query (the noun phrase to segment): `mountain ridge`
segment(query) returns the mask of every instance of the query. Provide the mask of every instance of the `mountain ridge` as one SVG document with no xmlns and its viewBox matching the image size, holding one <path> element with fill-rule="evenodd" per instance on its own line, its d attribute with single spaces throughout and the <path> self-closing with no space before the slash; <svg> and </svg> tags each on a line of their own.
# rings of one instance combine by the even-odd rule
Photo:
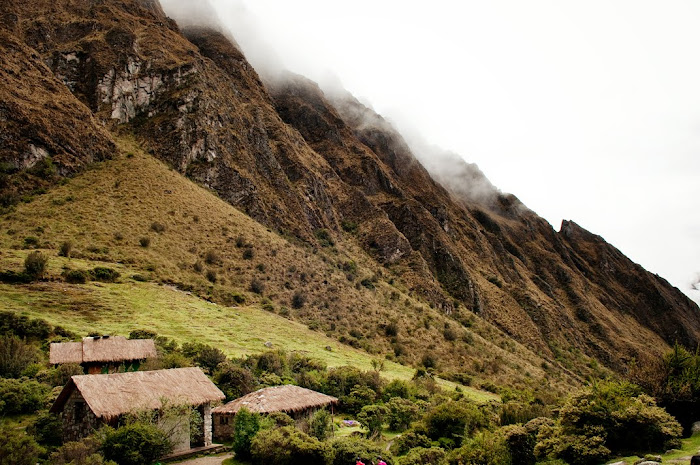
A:
<svg viewBox="0 0 700 465">
<path fill-rule="evenodd" d="M 75 142 L 77 163 L 72 165 L 51 145 L 41 159 L 49 158 L 58 171 L 42 181 L 42 190 L 98 160 L 108 158 L 115 135 L 130 134 L 151 154 L 280 235 L 316 247 L 347 241 L 356 245 L 388 275 L 405 286 L 409 292 L 457 322 L 474 313 L 548 360 L 562 359 L 562 352 L 578 351 L 621 373 L 629 360 L 658 355 L 676 340 L 691 347 L 700 341 L 699 307 L 665 281 L 643 270 L 602 239 L 567 221 L 558 232 L 514 197 L 494 190 L 485 197 L 476 195 L 492 187 L 483 175 L 464 161 L 457 165 L 466 182 L 426 170 L 399 132 L 369 108 L 350 97 L 327 96 L 317 85 L 297 75 L 264 83 L 235 44 L 224 33 L 210 28 L 177 26 L 154 1 L 123 0 L 109 5 L 62 0 L 26 3 L 12 0 L 2 22 L 2 50 L 20 47 L 41 75 L 25 74 L 28 82 L 15 85 L 37 86 L 42 77 L 63 86 L 55 91 L 72 104 L 65 112 L 92 128 L 77 134 L 98 136 L 97 155 L 89 150 L 95 144 Z M 32 137 L 14 132 L 14 153 L 4 139 L 2 159 L 7 165 L 0 187 L 8 205 L 35 188 L 20 181 L 35 165 L 22 165 L 13 153 L 31 154 Z M 8 117 L 2 123 L 24 128 L 41 127 L 41 123 Z M 332 320 L 335 308 L 317 310 L 323 319 Z M 34 116 L 49 110 L 27 106 Z M 578 361 L 575 369 L 585 373 L 586 362 Z"/>
</svg>

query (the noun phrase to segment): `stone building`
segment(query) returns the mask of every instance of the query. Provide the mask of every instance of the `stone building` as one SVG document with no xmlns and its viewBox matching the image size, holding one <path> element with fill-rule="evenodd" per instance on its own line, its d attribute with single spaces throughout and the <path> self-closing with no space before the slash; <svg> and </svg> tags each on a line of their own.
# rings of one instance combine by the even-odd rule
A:
<svg viewBox="0 0 700 465">
<path fill-rule="evenodd" d="M 90 374 L 105 373 L 112 373 L 118 371 L 121 367 L 125 367 L 127 371 L 138 369 L 140 363 L 149 358 L 158 357 L 154 341 L 150 339 L 138 339 L 130 340 L 120 336 L 97 336 L 95 337 L 86 337 L 80 342 L 50 343 L 50 363 L 55 365 L 72 363 L 82 365 L 85 372 Z"/>
<path fill-rule="evenodd" d="M 107 374 L 73 376 L 64 388 L 51 408 L 51 413 L 60 413 L 62 417 L 64 441 L 74 441 L 88 435 L 104 424 L 116 426 L 124 415 L 141 411 L 163 410 L 164 405 L 172 407 L 185 406 L 196 408 L 203 420 L 200 425 L 191 425 L 189 414 L 183 412 L 180 417 L 172 417 L 164 418 L 160 425 L 168 434 L 175 445 L 174 452 L 182 452 L 194 447 L 209 447 L 212 443 L 211 404 L 222 400 L 226 397 L 199 368 L 176 368 L 178 369 Z M 197 427 L 198 431 L 190 431 L 193 426 Z"/>
<path fill-rule="evenodd" d="M 275 412 L 286 413 L 296 420 L 313 414 L 316 410 L 326 407 L 330 407 L 332 412 L 333 407 L 338 404 L 338 399 L 315 391 L 292 385 L 285 385 L 261 389 L 213 409 L 213 428 L 214 438 L 218 441 L 224 441 L 231 438 L 233 431 L 233 419 L 238 411 L 244 407 L 254 413 L 267 414 Z"/>
</svg>

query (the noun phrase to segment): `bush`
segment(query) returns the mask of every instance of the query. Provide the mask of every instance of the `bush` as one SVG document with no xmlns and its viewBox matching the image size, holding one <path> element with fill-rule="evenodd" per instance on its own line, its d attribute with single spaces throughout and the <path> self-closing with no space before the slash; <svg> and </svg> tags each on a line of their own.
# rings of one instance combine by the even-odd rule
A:
<svg viewBox="0 0 700 465">
<path fill-rule="evenodd" d="M 51 454 L 49 461 L 53 465 L 117 465 L 111 461 L 106 462 L 104 458 L 99 452 L 101 444 L 96 438 L 91 436 L 79 441 L 66 443 Z"/>
<path fill-rule="evenodd" d="M 209 265 L 216 265 L 221 263 L 221 259 L 219 255 L 216 251 L 211 250 L 207 252 L 206 253 L 204 259 L 205 263 Z"/>
<path fill-rule="evenodd" d="M 449 448 L 459 447 L 464 436 L 470 436 L 479 429 L 488 427 L 490 424 L 488 417 L 483 413 L 477 405 L 467 401 L 449 401 L 431 409 L 423 419 L 428 437 L 437 441 L 442 439 L 441 443 L 445 446 Z"/>
<path fill-rule="evenodd" d="M 400 457 L 397 461 L 397 465 L 440 465 L 444 463 L 446 455 L 444 449 L 435 447 L 429 448 L 417 448 L 410 450 L 408 454 L 403 457 Z"/>
<path fill-rule="evenodd" d="M 237 456 L 244 460 L 248 460 L 252 457 L 251 452 L 252 442 L 260 428 L 260 422 L 259 415 L 251 413 L 247 408 L 242 407 L 237 413 L 234 419 L 233 437 L 232 446 L 233 450 Z"/>
<path fill-rule="evenodd" d="M 324 447 L 320 441 L 298 430 L 292 426 L 286 426 L 254 436 L 251 446 L 251 454 L 254 464 L 268 465 L 294 465 L 323 464 L 325 460 Z"/>
<path fill-rule="evenodd" d="M 139 243 L 141 247 L 145 248 L 149 247 L 151 243 L 151 239 L 148 237 L 142 237 L 139 239 Z"/>
<path fill-rule="evenodd" d="M 64 241 L 59 248 L 59 250 L 58 255 L 64 257 L 70 258 L 71 252 L 73 247 L 71 242 L 69 241 Z"/>
<path fill-rule="evenodd" d="M 465 439 L 462 447 L 451 452 L 448 456 L 447 463 L 450 465 L 507 465 L 511 464 L 511 458 L 503 437 L 498 434 L 490 432 L 481 432 L 473 438 Z"/>
<path fill-rule="evenodd" d="M 415 431 L 409 431 L 395 438 L 392 448 L 392 452 L 397 455 L 403 455 L 407 453 L 412 449 L 417 448 L 431 448 L 431 440 L 427 436 Z"/>
<path fill-rule="evenodd" d="M 333 431 L 332 418 L 329 412 L 324 409 L 322 409 L 315 412 L 312 416 L 309 422 L 309 434 L 321 441 L 326 440 Z"/>
<path fill-rule="evenodd" d="M 227 359 L 226 355 L 219 349 L 215 347 L 201 343 L 184 343 L 182 346 L 182 351 L 185 356 L 190 357 L 199 366 L 209 373 L 213 373 L 216 369 L 218 365 L 226 361 Z"/>
<path fill-rule="evenodd" d="M 25 338 L 43 340 L 47 338 L 51 332 L 51 325 L 43 319 L 30 319 L 26 316 L 22 315 L 18 315 L 9 311 L 0 312 L 0 335 L 15 335 L 21 338 Z"/>
<path fill-rule="evenodd" d="M 254 391 L 257 387 L 257 382 L 251 371 L 243 367 L 237 366 L 230 362 L 226 362 L 219 365 L 213 375 L 213 381 L 224 393 L 228 399 L 235 399 Z"/>
<path fill-rule="evenodd" d="M 117 462 L 121 465 L 149 465 L 168 453 L 172 451 L 173 447 L 165 432 L 155 425 L 143 422 L 135 422 L 116 429 L 105 427 L 103 431 L 104 437 L 101 448 L 106 458 Z"/>
<path fill-rule="evenodd" d="M 419 409 L 415 402 L 405 399 L 397 397 L 393 397 L 386 405 L 388 409 L 387 419 L 390 429 L 394 431 L 403 431 L 409 428 L 412 422 L 418 419 Z"/>
<path fill-rule="evenodd" d="M 38 251 L 34 251 L 27 256 L 24 263 L 24 272 L 31 280 L 38 280 L 43 278 L 46 272 L 48 261 L 48 257 L 40 252 Z"/>
<path fill-rule="evenodd" d="M 355 463 L 355 458 L 358 457 L 366 464 L 373 463 L 376 457 L 381 456 L 388 462 L 387 458 L 381 447 L 377 444 L 364 439 L 348 437 L 334 439 L 330 444 L 328 448 L 327 465 L 345 465 Z"/>
<path fill-rule="evenodd" d="M 214 284 L 217 280 L 217 274 L 215 270 L 210 269 L 206 271 L 205 276 L 208 281 Z"/>
<path fill-rule="evenodd" d="M 60 446 L 62 443 L 62 433 L 63 425 L 60 416 L 46 412 L 42 412 L 37 417 L 32 426 L 30 427 L 28 432 L 35 437 L 39 444 L 53 448 Z"/>
<path fill-rule="evenodd" d="M 345 412 L 356 414 L 364 407 L 375 403 L 378 397 L 376 392 L 369 387 L 356 385 L 347 396 L 341 396 L 340 400 L 342 408 Z"/>
<path fill-rule="evenodd" d="M 162 224 L 157 222 L 153 222 L 151 225 L 151 230 L 157 233 L 162 233 L 166 230 L 166 226 Z"/>
<path fill-rule="evenodd" d="M 0 425 L 0 437 L 2 437 L 2 441 L 0 441 L 0 464 L 7 465 L 35 465 L 38 461 L 39 455 L 43 452 L 35 440 L 24 432 L 6 424 Z"/>
<path fill-rule="evenodd" d="M 114 282 L 121 276 L 117 271 L 110 268 L 104 267 L 95 267 L 91 272 L 92 277 L 95 281 L 106 282 Z"/>
<path fill-rule="evenodd" d="M 293 295 L 292 299 L 291 304 L 293 308 L 298 309 L 302 308 L 305 305 L 306 301 L 306 295 L 301 292 L 297 292 Z"/>
<path fill-rule="evenodd" d="M 255 252 L 253 248 L 251 247 L 246 247 L 243 252 L 242 257 L 243 259 L 248 260 L 252 260 L 255 256 Z"/>
<path fill-rule="evenodd" d="M 18 414 L 33 413 L 42 408 L 46 402 L 49 392 L 48 387 L 36 381 L 25 378 L 19 379 L 4 379 L 0 378 L 0 414 L 4 415 L 6 414 L 11 415 Z"/>
<path fill-rule="evenodd" d="M 72 284 L 84 284 L 88 281 L 90 277 L 89 273 L 83 270 L 66 270 L 63 274 L 65 281 Z"/>
<path fill-rule="evenodd" d="M 518 425 L 509 425 L 502 428 L 502 433 L 507 447 L 511 456 L 513 463 L 520 465 L 535 465 L 536 461 L 534 453 L 534 448 L 536 444 L 536 436 L 532 434 L 524 426 Z"/>
<path fill-rule="evenodd" d="M 382 427 L 386 416 L 388 412 L 387 408 L 381 405 L 367 405 L 362 407 L 357 416 L 357 418 L 362 425 L 368 430 L 367 434 L 368 438 L 373 439 L 381 437 Z"/>
<path fill-rule="evenodd" d="M 39 361 L 39 353 L 35 347 L 24 342 L 15 336 L 2 336 L 0 339 L 0 377 L 5 378 L 19 378 L 29 366 Z"/>
<path fill-rule="evenodd" d="M 265 285 L 261 280 L 257 278 L 253 278 L 251 281 L 250 286 L 250 291 L 255 293 L 261 295 L 263 294 L 265 289 Z"/>
</svg>

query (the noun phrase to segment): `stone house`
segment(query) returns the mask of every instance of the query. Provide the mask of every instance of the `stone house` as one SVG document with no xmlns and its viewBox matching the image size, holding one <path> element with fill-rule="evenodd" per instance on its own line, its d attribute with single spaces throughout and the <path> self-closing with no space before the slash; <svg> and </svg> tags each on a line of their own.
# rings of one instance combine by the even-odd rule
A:
<svg viewBox="0 0 700 465">
<path fill-rule="evenodd" d="M 98 336 L 94 337 L 86 337 L 80 342 L 51 343 L 49 359 L 51 364 L 55 365 L 71 363 L 82 365 L 85 372 L 91 374 L 116 372 L 123 366 L 128 370 L 136 371 L 141 363 L 149 358 L 157 358 L 157 353 L 154 341 L 150 339 L 138 339 L 130 340 L 120 336 Z"/>
<path fill-rule="evenodd" d="M 311 415 L 317 410 L 328 407 L 332 410 L 339 402 L 337 398 L 294 385 L 285 385 L 261 389 L 213 409 L 213 430 L 214 438 L 218 441 L 224 441 L 231 438 L 233 431 L 233 419 L 238 411 L 244 407 L 254 413 L 267 414 L 275 412 L 285 413 L 297 420 Z"/>
<path fill-rule="evenodd" d="M 182 452 L 194 447 L 209 447 L 212 443 L 211 404 L 223 400 L 225 396 L 198 367 L 164 370 L 73 376 L 64 388 L 51 408 L 51 413 L 60 413 L 62 417 L 64 441 L 75 441 L 90 434 L 103 425 L 117 426 L 124 415 L 141 411 L 162 410 L 164 406 L 186 406 L 195 408 L 204 420 L 195 425 L 190 423 L 190 416 L 186 413 L 182 413 L 180 418 L 164 418 L 160 425 L 168 434 L 175 445 L 174 452 Z M 191 431 L 192 426 L 197 427 L 197 431 Z"/>
</svg>

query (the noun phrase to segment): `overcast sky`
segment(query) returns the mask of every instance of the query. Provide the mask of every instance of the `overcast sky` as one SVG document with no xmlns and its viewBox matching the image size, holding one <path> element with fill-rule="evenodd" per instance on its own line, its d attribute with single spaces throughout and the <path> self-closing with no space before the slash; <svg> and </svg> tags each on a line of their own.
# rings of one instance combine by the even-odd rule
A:
<svg viewBox="0 0 700 465">
<path fill-rule="evenodd" d="M 558 229 L 562 219 L 570 219 L 607 240 L 645 268 L 664 277 L 700 302 L 700 291 L 690 291 L 700 272 L 700 4 L 697 0 L 585 0 L 508 0 L 466 1 L 355 0 L 351 2 L 327 0 L 211 0 L 252 62 L 260 68 L 281 65 L 322 83 L 336 81 L 405 131 L 418 132 L 427 141 L 458 153 L 469 162 L 475 162 L 498 188 L 514 194 Z"/>
</svg>

